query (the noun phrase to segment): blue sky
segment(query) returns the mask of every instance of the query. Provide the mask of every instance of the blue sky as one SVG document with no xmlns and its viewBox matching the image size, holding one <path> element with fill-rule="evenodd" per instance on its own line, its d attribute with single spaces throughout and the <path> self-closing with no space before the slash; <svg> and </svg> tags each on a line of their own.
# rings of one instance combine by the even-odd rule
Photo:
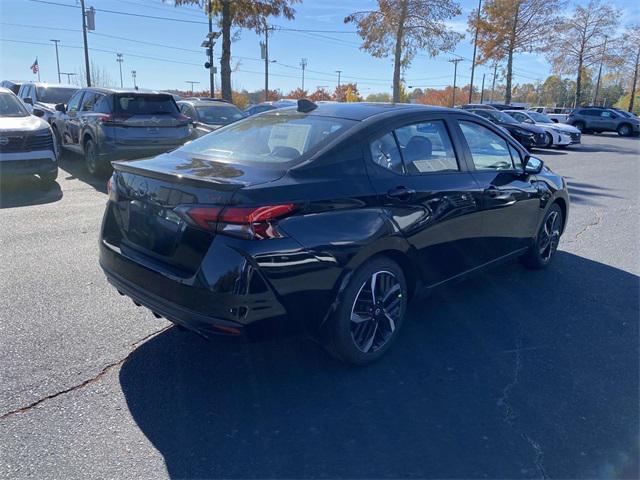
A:
<svg viewBox="0 0 640 480">
<path fill-rule="evenodd" d="M 177 22 L 97 12 L 95 32 L 89 34 L 90 58 L 109 76 L 113 84 L 120 84 L 116 52 L 124 54 L 123 73 L 125 85 L 132 85 L 130 70 L 137 70 L 137 84 L 144 88 L 168 89 L 173 88 L 188 89 L 187 80 L 200 81 L 196 88 L 205 89 L 208 84 L 207 71 L 201 66 L 205 59 L 201 43 L 207 31 L 207 25 L 192 22 L 205 22 L 207 17 L 196 7 L 173 7 L 173 1 L 164 3 L 160 0 L 86 0 L 87 7 L 184 20 Z M 81 20 L 78 0 L 50 0 L 70 7 L 23 0 L 0 0 L 0 79 L 37 79 L 28 68 L 38 56 L 42 81 L 57 81 L 54 45 L 49 39 L 60 39 L 60 70 L 80 73 L 84 61 L 82 48 Z M 319 33 L 275 31 L 270 39 L 270 57 L 277 62 L 270 64 L 270 87 L 280 89 L 285 93 L 301 84 L 299 63 L 302 57 L 308 60 L 305 88 L 312 89 L 320 85 L 334 88 L 337 83 L 336 70 L 342 70 L 342 81 L 356 81 L 362 94 L 391 91 L 392 59 L 376 59 L 358 49 L 359 37 L 354 33 Z M 335 30 L 353 32 L 354 26 L 343 24 L 342 19 L 353 11 L 371 8 L 376 3 L 371 0 L 307 0 L 295 6 L 297 13 L 294 22 L 278 18 L 269 20 L 271 24 L 293 29 Z M 233 88 L 256 90 L 264 86 L 263 63 L 260 59 L 259 36 L 244 29 L 232 46 L 233 66 L 238 68 L 232 77 Z M 405 75 L 408 85 L 440 88 L 450 84 L 453 76 L 453 65 L 447 61 L 453 55 L 445 54 L 432 59 L 423 54 L 416 57 Z M 550 67 L 541 54 L 521 54 L 514 60 L 515 83 L 533 82 L 548 75 Z M 454 53 L 467 59 L 458 65 L 458 85 L 469 82 L 472 52 L 471 37 L 468 33 Z M 617 0 L 610 2 L 622 9 L 625 24 L 640 20 L 640 13 L 637 0 Z M 477 0 L 461 0 L 462 15 L 450 22 L 452 28 L 465 33 L 467 15 L 477 4 Z M 477 87 L 484 72 L 490 82 L 490 68 L 479 65 L 476 76 Z M 220 53 L 219 41 L 215 49 L 216 58 Z"/>
</svg>

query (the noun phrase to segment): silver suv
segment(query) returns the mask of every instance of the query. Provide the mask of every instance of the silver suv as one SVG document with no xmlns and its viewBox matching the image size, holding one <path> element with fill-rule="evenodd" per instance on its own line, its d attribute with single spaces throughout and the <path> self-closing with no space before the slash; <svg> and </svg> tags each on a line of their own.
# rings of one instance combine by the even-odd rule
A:
<svg viewBox="0 0 640 480">
<path fill-rule="evenodd" d="M 594 132 L 599 133 L 606 131 L 611 131 L 616 132 L 621 136 L 628 136 L 640 134 L 640 121 L 636 118 L 625 116 L 611 109 L 589 107 L 587 108 L 577 108 L 568 116 L 567 123 L 574 126 L 584 133 Z"/>
</svg>

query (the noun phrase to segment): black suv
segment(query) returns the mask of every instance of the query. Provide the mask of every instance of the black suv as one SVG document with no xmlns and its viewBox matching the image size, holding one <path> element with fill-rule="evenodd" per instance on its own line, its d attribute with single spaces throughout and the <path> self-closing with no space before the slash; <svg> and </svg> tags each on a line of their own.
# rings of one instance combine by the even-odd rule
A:
<svg viewBox="0 0 640 480">
<path fill-rule="evenodd" d="M 59 104 L 55 107 L 58 112 L 51 122 L 53 131 L 61 153 L 65 150 L 84 155 L 89 173 L 100 176 L 110 171 L 110 160 L 128 160 L 156 155 L 178 147 L 191 139 L 192 131 L 189 118 L 180 113 L 175 101 L 170 94 L 160 92 L 124 89 L 96 88 L 79 89 L 71 98 L 67 105 Z"/>
<path fill-rule="evenodd" d="M 576 109 L 568 116 L 567 123 L 586 133 L 592 132 L 599 133 L 606 131 L 616 132 L 621 136 L 639 135 L 640 131 L 640 122 L 638 118 L 630 117 L 612 109 L 607 109 L 594 107 Z"/>
</svg>

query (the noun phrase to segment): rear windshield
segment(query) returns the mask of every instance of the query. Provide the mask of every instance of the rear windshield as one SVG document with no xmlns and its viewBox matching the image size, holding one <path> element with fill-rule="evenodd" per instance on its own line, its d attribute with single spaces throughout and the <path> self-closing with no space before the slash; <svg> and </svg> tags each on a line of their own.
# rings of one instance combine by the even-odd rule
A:
<svg viewBox="0 0 640 480">
<path fill-rule="evenodd" d="M 22 117 L 27 116 L 30 114 L 26 109 L 22 103 L 14 94 L 6 93 L 0 93 L 0 117 Z"/>
<path fill-rule="evenodd" d="M 69 87 L 45 87 L 41 86 L 37 88 L 37 99 L 39 102 L 52 104 L 67 103 L 70 98 L 77 90 L 77 88 Z"/>
<path fill-rule="evenodd" d="M 145 94 L 120 94 L 115 97 L 115 110 L 119 113 L 125 113 L 131 115 L 147 115 L 170 114 L 178 114 L 178 108 L 171 95 Z"/>
<path fill-rule="evenodd" d="M 292 112 L 283 115 L 276 113 L 250 117 L 208 134 L 182 147 L 181 151 L 213 159 L 222 160 L 227 159 L 231 162 L 252 163 L 286 163 L 298 161 L 307 153 L 324 145 L 358 122 L 350 120 L 325 117 L 309 116 Z"/>
<path fill-rule="evenodd" d="M 241 119 L 245 116 L 237 107 L 231 106 L 204 106 L 194 105 L 198 113 L 198 118 L 201 122 L 209 124 L 227 125 L 228 124 Z"/>
</svg>

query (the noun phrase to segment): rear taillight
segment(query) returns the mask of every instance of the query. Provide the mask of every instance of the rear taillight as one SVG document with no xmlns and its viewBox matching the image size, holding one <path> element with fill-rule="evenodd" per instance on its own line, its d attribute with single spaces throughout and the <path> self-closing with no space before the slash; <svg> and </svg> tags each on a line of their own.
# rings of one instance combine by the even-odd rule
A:
<svg viewBox="0 0 640 480">
<path fill-rule="evenodd" d="M 106 114 L 102 114 L 97 117 L 97 121 L 102 124 L 111 124 L 126 121 L 129 117 L 130 119 L 130 115 L 122 115 Z"/>
<path fill-rule="evenodd" d="M 177 207 L 176 211 L 189 222 L 203 229 L 241 238 L 262 239 L 280 238 L 285 235 L 277 228 L 276 221 L 290 215 L 297 207 L 293 204 L 280 204 L 256 207 L 227 207 L 209 206 Z"/>
</svg>

